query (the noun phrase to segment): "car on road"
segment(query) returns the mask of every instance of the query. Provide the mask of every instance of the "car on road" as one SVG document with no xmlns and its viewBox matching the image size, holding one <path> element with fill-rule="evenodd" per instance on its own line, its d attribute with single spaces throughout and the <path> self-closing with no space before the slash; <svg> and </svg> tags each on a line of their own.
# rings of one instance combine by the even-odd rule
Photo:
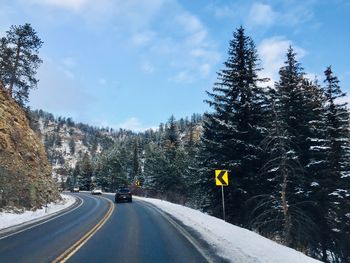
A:
<svg viewBox="0 0 350 263">
<path fill-rule="evenodd" d="M 100 188 L 94 188 L 91 192 L 92 195 L 102 195 L 102 189 Z"/>
<path fill-rule="evenodd" d="M 80 191 L 79 187 L 75 187 L 71 189 L 71 192 L 79 192 Z"/>
<path fill-rule="evenodd" d="M 127 201 L 128 202 L 132 202 L 132 194 L 129 188 L 120 188 L 116 191 L 115 198 L 115 203 Z"/>
</svg>

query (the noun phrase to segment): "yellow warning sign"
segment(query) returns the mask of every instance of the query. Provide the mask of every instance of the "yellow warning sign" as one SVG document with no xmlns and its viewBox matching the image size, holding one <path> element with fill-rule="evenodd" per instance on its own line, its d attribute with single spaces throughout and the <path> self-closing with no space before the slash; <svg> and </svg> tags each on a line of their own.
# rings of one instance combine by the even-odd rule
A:
<svg viewBox="0 0 350 263">
<path fill-rule="evenodd" d="M 228 184 L 228 170 L 215 170 L 215 176 L 216 186 L 228 186 L 229 182 Z"/>
</svg>

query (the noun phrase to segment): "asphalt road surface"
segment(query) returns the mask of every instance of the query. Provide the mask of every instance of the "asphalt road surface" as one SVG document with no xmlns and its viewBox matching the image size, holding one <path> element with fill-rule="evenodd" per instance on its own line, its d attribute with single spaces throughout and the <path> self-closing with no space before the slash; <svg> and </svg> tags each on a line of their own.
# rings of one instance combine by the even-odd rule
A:
<svg viewBox="0 0 350 263">
<path fill-rule="evenodd" d="M 115 204 L 109 200 L 115 199 L 112 195 L 95 196 L 85 193 L 74 194 L 82 199 L 82 203 L 72 211 L 26 230 L 7 237 L 0 237 L 0 262 L 103 262 L 126 262 L 130 263 L 137 262 L 208 262 L 206 257 L 172 224 L 161 214 L 155 209 L 143 202 L 134 199 L 132 203 L 121 203 Z"/>
</svg>

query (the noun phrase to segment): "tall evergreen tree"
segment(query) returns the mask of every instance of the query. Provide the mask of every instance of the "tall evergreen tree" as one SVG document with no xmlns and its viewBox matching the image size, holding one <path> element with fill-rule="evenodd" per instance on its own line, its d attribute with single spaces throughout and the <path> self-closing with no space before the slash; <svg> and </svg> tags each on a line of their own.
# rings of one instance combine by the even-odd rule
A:
<svg viewBox="0 0 350 263">
<path fill-rule="evenodd" d="M 92 184 L 93 169 L 90 157 L 89 156 L 87 153 L 85 153 L 81 161 L 80 168 L 80 174 L 78 178 L 79 182 L 79 184 L 82 190 L 87 190 L 87 191 L 91 190 Z"/>
<path fill-rule="evenodd" d="M 292 47 L 288 47 L 287 58 L 283 67 L 279 70 L 280 80 L 275 85 L 277 93 L 275 108 L 276 112 L 276 117 L 273 123 L 280 131 L 276 134 L 271 133 L 272 141 L 277 141 L 270 152 L 272 155 L 270 161 L 269 174 L 274 191 L 273 195 L 279 206 L 271 206 L 279 208 L 276 212 L 280 212 L 280 220 L 276 221 L 276 228 L 280 230 L 280 237 L 286 245 L 296 248 L 305 248 L 305 242 L 311 239 L 314 228 L 314 224 L 308 212 L 306 200 L 307 200 L 308 184 L 311 178 L 305 169 L 311 160 L 310 149 L 314 135 L 311 131 L 310 127 L 310 123 L 314 122 L 317 115 L 314 110 L 321 105 L 314 105 L 310 103 L 310 98 L 314 98 L 313 93 L 314 86 L 305 80 L 303 69 L 300 64 L 296 59 L 296 55 Z M 270 165 L 275 163 L 275 167 Z"/>
<path fill-rule="evenodd" d="M 320 208 L 322 212 L 322 220 L 326 224 L 322 228 L 326 234 L 321 240 L 323 260 L 327 260 L 327 251 L 329 250 L 335 253 L 335 257 L 345 262 L 350 261 L 350 253 L 348 247 L 350 240 L 350 179 L 350 154 L 349 113 L 347 107 L 347 103 L 343 103 L 338 100 L 342 98 L 346 95 L 341 89 L 338 78 L 334 75 L 330 66 L 325 71 L 325 88 L 324 86 L 326 101 L 325 109 L 326 113 L 325 124 L 326 128 L 327 164 L 324 174 L 319 183 L 319 198 Z"/>
<path fill-rule="evenodd" d="M 36 87 L 38 81 L 35 77 L 37 69 L 42 62 L 38 55 L 39 50 L 43 43 L 37 35 L 37 34 L 30 24 L 27 23 L 22 26 L 11 26 L 9 30 L 6 33 L 6 37 L 3 37 L 0 42 L 0 78 L 11 96 L 17 100 L 23 106 L 28 100 L 29 90 Z"/>
<path fill-rule="evenodd" d="M 221 215 L 221 196 L 220 189 L 215 187 L 214 170 L 219 168 L 231 170 L 230 186 L 226 188 L 227 212 L 227 219 L 231 222 L 241 224 L 245 223 L 244 207 L 245 201 L 251 197 L 259 187 L 255 186 L 259 181 L 257 176 L 261 161 L 261 149 L 260 145 L 263 135 L 261 108 L 261 101 L 262 92 L 258 85 L 261 80 L 258 76 L 259 69 L 257 51 L 253 40 L 245 34 L 244 28 L 240 27 L 234 33 L 229 45 L 228 58 L 224 64 L 225 68 L 218 73 L 218 82 L 214 84 L 213 92 L 207 92 L 210 98 L 207 103 L 213 108 L 213 112 L 205 115 L 204 127 L 199 162 L 201 169 L 199 174 L 198 185 L 204 197 L 203 207 L 216 215 Z"/>
<path fill-rule="evenodd" d="M 172 153 L 178 148 L 180 143 L 179 140 L 179 133 L 175 118 L 173 115 L 169 118 L 168 124 L 165 129 L 164 144 L 165 145 L 163 145 L 168 152 L 168 153 Z"/>
<path fill-rule="evenodd" d="M 133 146 L 133 160 L 131 178 L 129 178 L 133 181 L 139 177 L 140 173 L 140 168 L 139 151 L 139 145 L 137 137 L 134 141 Z"/>
</svg>

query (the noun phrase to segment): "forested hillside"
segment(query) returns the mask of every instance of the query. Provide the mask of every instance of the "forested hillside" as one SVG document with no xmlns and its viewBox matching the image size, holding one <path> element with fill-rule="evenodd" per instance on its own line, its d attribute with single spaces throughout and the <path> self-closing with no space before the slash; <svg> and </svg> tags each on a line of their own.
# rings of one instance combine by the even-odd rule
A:
<svg viewBox="0 0 350 263">
<path fill-rule="evenodd" d="M 132 132 L 122 131 L 124 130 L 114 131 L 114 129 L 93 127 L 89 125 L 80 123 L 75 123 L 71 118 L 59 117 L 55 118 L 52 114 L 39 110 L 27 112 L 29 118 L 31 127 L 40 137 L 46 149 L 49 161 L 53 167 L 53 177 L 59 182 L 65 182 L 72 169 L 75 167 L 77 162 L 86 154 L 91 157 L 93 157 L 112 146 L 115 140 L 121 139 Z"/>
</svg>

